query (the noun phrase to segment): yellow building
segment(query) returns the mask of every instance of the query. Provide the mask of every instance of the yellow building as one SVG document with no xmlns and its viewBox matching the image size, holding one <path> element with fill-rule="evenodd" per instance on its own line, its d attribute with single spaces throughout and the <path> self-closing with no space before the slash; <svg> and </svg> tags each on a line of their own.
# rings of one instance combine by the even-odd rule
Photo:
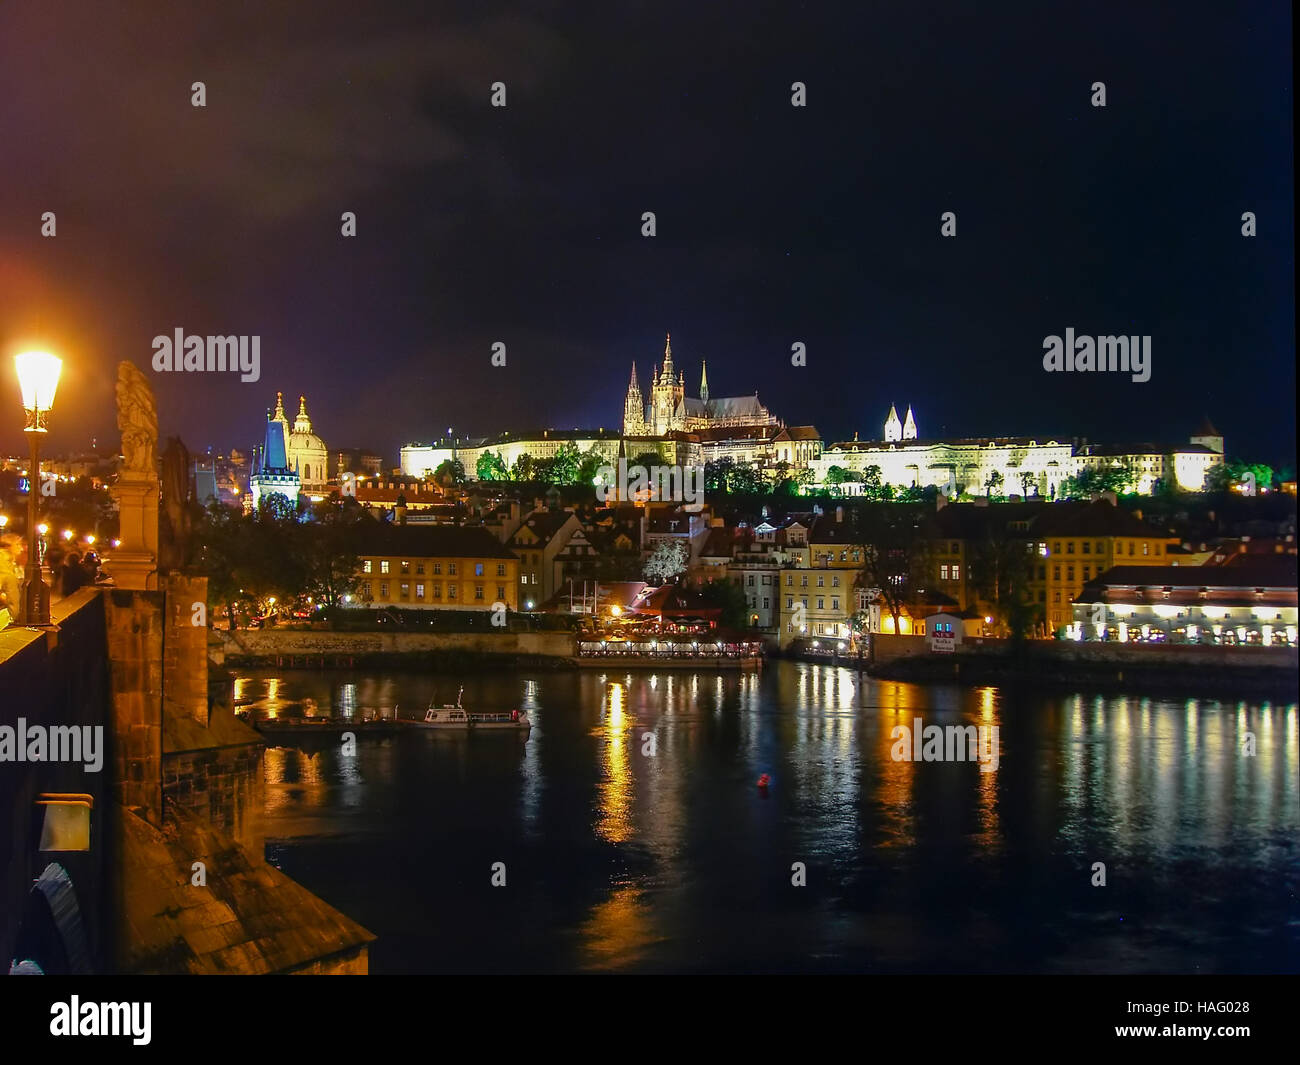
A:
<svg viewBox="0 0 1300 1065">
<path fill-rule="evenodd" d="M 857 608 L 855 582 L 863 563 L 861 546 L 854 541 L 850 525 L 843 520 L 843 508 L 837 508 L 835 515 L 819 516 L 812 521 L 807 536 L 807 563 L 778 571 L 779 643 L 783 649 L 797 640 L 818 641 L 848 641 L 851 633 L 851 620 Z"/>
<path fill-rule="evenodd" d="M 1034 586 L 1039 601 L 1044 603 L 1048 634 L 1055 633 L 1074 621 L 1072 602 L 1089 583 L 1114 566 L 1166 566 L 1179 562 L 1179 556 L 1169 552 L 1179 544 L 1178 538 L 1143 522 L 1140 511 L 1129 512 L 1103 499 L 1078 507 L 1050 507 L 1030 524 L 1031 536 L 1036 543 L 1037 555 Z"/>
<path fill-rule="evenodd" d="M 360 555 L 361 605 L 418 609 L 489 610 L 503 602 L 510 611 L 518 610 L 519 562 L 515 555 L 484 528 L 435 525 L 405 525 L 376 522 L 364 531 Z"/>
</svg>

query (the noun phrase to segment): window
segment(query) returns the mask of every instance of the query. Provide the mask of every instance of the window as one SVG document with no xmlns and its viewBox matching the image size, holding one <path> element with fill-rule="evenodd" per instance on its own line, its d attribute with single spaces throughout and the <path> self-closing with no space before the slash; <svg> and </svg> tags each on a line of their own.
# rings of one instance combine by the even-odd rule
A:
<svg viewBox="0 0 1300 1065">
<path fill-rule="evenodd" d="M 1067 580 L 1072 583 L 1075 579 L 1075 569 L 1073 565 L 1067 566 Z"/>
<path fill-rule="evenodd" d="M 372 573 L 373 565 L 372 560 L 368 559 L 364 559 L 362 565 L 362 571 L 364 574 L 368 574 Z"/>
<path fill-rule="evenodd" d="M 1084 566 L 1082 569 L 1082 579 L 1086 582 L 1090 580 L 1091 576 L 1091 566 Z"/>
<path fill-rule="evenodd" d="M 416 583 L 416 600 L 422 600 L 425 598 L 425 584 L 421 583 Z"/>
<path fill-rule="evenodd" d="M 432 565 L 432 571 L 433 575 L 441 575 L 442 569 L 441 562 L 437 562 L 435 561 Z"/>
<path fill-rule="evenodd" d="M 457 586 L 452 583 L 448 583 L 448 593 L 447 598 L 454 601 L 457 597 Z"/>
<path fill-rule="evenodd" d="M 496 589 L 496 596 L 499 601 L 505 601 L 505 586 L 499 584 Z"/>
<path fill-rule="evenodd" d="M 380 599 L 387 599 L 389 595 L 389 587 L 388 582 L 380 582 Z"/>
<path fill-rule="evenodd" d="M 847 550 L 841 550 L 840 557 L 840 561 L 847 561 Z"/>
<path fill-rule="evenodd" d="M 954 581 L 960 579 L 960 565 L 955 563 L 951 567 L 951 574 Z"/>
<path fill-rule="evenodd" d="M 1053 603 L 1059 604 L 1061 600 L 1061 594 L 1058 590 L 1053 593 Z"/>
<path fill-rule="evenodd" d="M 390 565 L 388 560 L 382 560 L 380 563 L 380 570 L 381 574 L 388 574 Z"/>
<path fill-rule="evenodd" d="M 801 587 L 808 588 L 808 576 L 805 574 L 801 576 Z"/>
<path fill-rule="evenodd" d="M 425 571 L 425 566 L 423 562 L 416 563 L 416 575 L 424 575 Z"/>
<path fill-rule="evenodd" d="M 817 587 L 825 587 L 825 579 L 824 575 L 818 575 L 817 580 Z"/>
<path fill-rule="evenodd" d="M 400 562 L 401 572 L 404 575 L 409 575 L 410 569 L 410 564 L 409 560 L 403 560 Z"/>
<path fill-rule="evenodd" d="M 1105 548 L 1104 541 L 1098 541 L 1096 544 L 1096 554 L 1101 555 L 1105 553 Z"/>
<path fill-rule="evenodd" d="M 832 610 L 837 611 L 840 609 L 840 601 L 838 596 L 834 596 L 836 597 L 832 597 Z"/>
<path fill-rule="evenodd" d="M 441 593 L 441 582 L 433 582 L 431 589 L 431 598 L 434 600 L 440 600 L 442 596 Z"/>
<path fill-rule="evenodd" d="M 483 563 L 474 563 L 474 576 L 481 577 L 484 575 L 484 567 Z"/>
<path fill-rule="evenodd" d="M 453 562 L 448 562 L 448 576 L 457 576 L 457 563 Z"/>
<path fill-rule="evenodd" d="M 1057 555 L 1061 554 L 1061 542 L 1055 542 L 1052 549 L 1052 552 Z"/>
<path fill-rule="evenodd" d="M 940 579 L 945 581 L 949 579 L 949 566 L 946 564 L 941 564 L 940 569 Z"/>
<path fill-rule="evenodd" d="M 1071 555 L 1075 553 L 1075 545 L 1073 541 L 1071 541 L 1066 543 L 1066 553 Z"/>
<path fill-rule="evenodd" d="M 475 593 L 474 597 L 476 601 L 482 601 L 484 598 L 484 586 L 481 584 L 475 584 Z"/>
<path fill-rule="evenodd" d="M 960 553 L 960 542 L 953 542 L 951 546 L 951 553 L 956 554 Z"/>
<path fill-rule="evenodd" d="M 762 585 L 767 586 L 770 584 L 770 575 L 763 575 L 761 579 Z"/>
<path fill-rule="evenodd" d="M 817 610 L 824 610 L 824 598 L 817 598 Z"/>
<path fill-rule="evenodd" d="M 754 587 L 754 575 L 749 573 L 747 581 L 747 587 Z"/>
<path fill-rule="evenodd" d="M 1133 556 L 1135 552 L 1135 545 L 1131 540 L 1128 545 L 1128 555 Z"/>
<path fill-rule="evenodd" d="M 1085 541 L 1081 545 L 1083 554 L 1091 554 L 1091 542 Z"/>
<path fill-rule="evenodd" d="M 496 575 L 499 577 L 506 577 L 506 568 L 504 563 L 499 563 L 497 566 L 497 570 Z"/>
<path fill-rule="evenodd" d="M 405 600 L 409 599 L 409 595 L 410 587 L 408 583 L 400 583 L 400 599 Z"/>
<path fill-rule="evenodd" d="M 1145 556 L 1149 554 L 1149 542 L 1143 542 L 1142 547 L 1142 554 Z"/>
<path fill-rule="evenodd" d="M 787 574 L 787 587 L 792 586 L 793 584 L 793 574 Z"/>
<path fill-rule="evenodd" d="M 521 584 L 527 585 L 528 581 L 528 576 L 528 574 L 521 575 Z"/>
<path fill-rule="evenodd" d="M 787 595 L 786 604 L 786 609 L 793 609 L 793 598 Z"/>
<path fill-rule="evenodd" d="M 763 597 L 762 602 L 763 609 L 766 610 L 770 609 L 769 597 Z"/>
</svg>

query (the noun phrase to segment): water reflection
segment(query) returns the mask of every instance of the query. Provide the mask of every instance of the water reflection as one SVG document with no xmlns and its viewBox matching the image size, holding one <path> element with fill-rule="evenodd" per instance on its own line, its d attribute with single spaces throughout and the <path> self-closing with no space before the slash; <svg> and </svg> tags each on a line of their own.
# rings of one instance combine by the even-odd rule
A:
<svg viewBox="0 0 1300 1065">
<path fill-rule="evenodd" d="M 414 734 L 361 742 L 351 761 L 331 742 L 312 749 L 269 748 L 266 755 L 267 830 L 288 871 L 381 934 L 372 956 L 376 971 L 424 971 L 481 966 L 486 935 L 503 966 L 517 968 L 820 968 L 866 964 L 885 970 L 1010 968 L 1015 971 L 1278 968 L 1297 945 L 1298 925 L 1285 886 L 1299 854 L 1297 704 L 1090 694 L 1024 695 L 991 688 L 878 682 L 838 667 L 783 662 L 760 673 L 504 674 L 466 678 L 466 704 L 487 709 L 524 708 L 535 723 L 529 741 L 483 737 L 447 743 Z M 250 674 L 235 681 L 235 695 L 278 712 L 305 706 L 350 716 L 386 702 L 414 707 L 453 697 L 460 678 L 411 675 Z M 984 773 L 976 762 L 894 760 L 892 728 L 921 726 L 998 728 L 997 770 Z M 482 898 L 479 871 L 500 856 L 511 861 L 512 906 L 504 910 Z M 1124 874 L 1104 898 L 1088 887 L 1087 869 L 1101 857 Z M 809 864 L 808 895 L 792 896 L 788 877 L 794 859 Z M 402 884 L 382 877 L 394 854 L 402 854 Z M 773 780 L 765 795 L 754 784 L 764 772 Z"/>
</svg>

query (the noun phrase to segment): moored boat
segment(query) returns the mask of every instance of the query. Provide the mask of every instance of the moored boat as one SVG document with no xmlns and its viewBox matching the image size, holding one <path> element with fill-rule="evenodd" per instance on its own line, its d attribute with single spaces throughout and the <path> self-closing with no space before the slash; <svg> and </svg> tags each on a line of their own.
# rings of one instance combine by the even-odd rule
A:
<svg viewBox="0 0 1300 1065">
<path fill-rule="evenodd" d="M 403 724 L 419 728 L 467 732 L 472 731 L 511 731 L 527 733 L 532 728 L 528 714 L 517 710 L 509 713 L 470 713 L 463 708 L 461 701 L 464 689 L 462 685 L 459 691 L 456 704 L 445 704 L 441 707 L 429 706 L 423 720 L 405 720 Z"/>
</svg>

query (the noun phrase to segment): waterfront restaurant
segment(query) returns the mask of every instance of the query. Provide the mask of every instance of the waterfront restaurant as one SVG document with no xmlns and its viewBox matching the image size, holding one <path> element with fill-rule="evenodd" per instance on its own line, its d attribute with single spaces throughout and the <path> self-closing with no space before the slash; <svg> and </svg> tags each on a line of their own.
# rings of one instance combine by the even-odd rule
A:
<svg viewBox="0 0 1300 1065">
<path fill-rule="evenodd" d="M 1073 622 L 1066 630 L 1074 640 L 1129 642 L 1297 647 L 1297 558 L 1247 558 L 1238 565 L 1186 567 L 1148 566 L 1116 566 L 1089 583 L 1073 601 Z"/>
</svg>

